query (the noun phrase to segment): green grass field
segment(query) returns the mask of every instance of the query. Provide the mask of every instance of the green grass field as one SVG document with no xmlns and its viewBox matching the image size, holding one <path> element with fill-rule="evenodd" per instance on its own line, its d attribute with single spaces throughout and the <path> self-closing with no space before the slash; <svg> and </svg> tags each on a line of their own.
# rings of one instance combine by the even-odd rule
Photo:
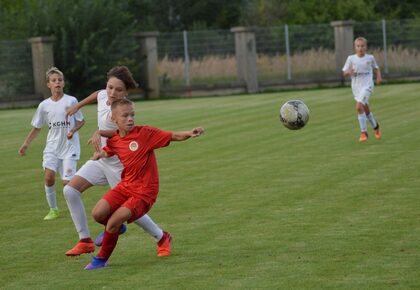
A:
<svg viewBox="0 0 420 290">
<path fill-rule="evenodd" d="M 82 270 L 90 259 L 89 255 L 72 258 L 63 255 L 78 239 L 63 197 L 61 184 L 57 183 L 58 201 L 62 214 L 59 219 L 48 222 L 42 220 L 48 209 L 43 190 L 42 151 L 47 130 L 43 129 L 41 134 L 32 144 L 26 157 L 18 156 L 17 151 L 30 129 L 30 121 L 35 109 L 0 110 L 1 129 L 0 156 L 0 221 L 1 229 L 0 270 L 1 289 L 420 289 L 420 83 L 378 86 L 371 100 L 371 107 L 383 130 L 383 140 L 376 141 L 369 126 L 370 138 L 365 144 L 358 144 L 359 129 L 350 88 L 296 91 L 265 94 L 141 102 L 136 103 L 137 123 L 152 125 L 167 130 L 180 130 L 204 126 L 207 132 L 200 138 L 177 143 L 157 151 L 161 182 L 159 198 L 150 213 L 154 220 L 173 235 L 173 256 L 158 259 L 154 241 L 135 225 L 129 224 L 127 233 L 121 236 L 107 269 L 92 271 Z M 281 125 L 278 118 L 278 109 L 287 99 L 302 99 L 312 111 L 308 125 L 300 131 L 289 131 Z M 95 105 L 83 109 L 87 122 L 81 133 L 83 155 L 79 167 L 90 157 L 91 149 L 85 144 L 96 124 Z M 88 213 L 106 190 L 105 186 L 87 190 L 83 197 Z M 95 236 L 103 229 L 88 215 L 91 234 Z"/>
</svg>

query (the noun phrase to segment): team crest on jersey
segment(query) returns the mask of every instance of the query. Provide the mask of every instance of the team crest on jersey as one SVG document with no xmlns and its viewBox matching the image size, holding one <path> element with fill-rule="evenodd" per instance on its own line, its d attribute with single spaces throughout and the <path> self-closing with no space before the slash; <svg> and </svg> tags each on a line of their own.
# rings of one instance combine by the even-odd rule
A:
<svg viewBox="0 0 420 290">
<path fill-rule="evenodd" d="M 137 151 L 137 150 L 139 146 L 137 142 L 136 141 L 132 141 L 131 143 L 130 141 L 129 148 L 132 152 L 133 151 Z"/>
</svg>

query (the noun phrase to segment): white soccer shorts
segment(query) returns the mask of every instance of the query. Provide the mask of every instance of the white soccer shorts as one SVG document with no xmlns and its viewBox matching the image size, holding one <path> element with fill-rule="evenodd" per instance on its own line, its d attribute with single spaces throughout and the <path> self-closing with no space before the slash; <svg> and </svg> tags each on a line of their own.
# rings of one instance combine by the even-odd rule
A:
<svg viewBox="0 0 420 290">
<path fill-rule="evenodd" d="M 372 88 L 370 87 L 366 88 L 362 88 L 357 90 L 354 90 L 354 98 L 356 101 L 365 105 L 369 103 L 369 98 L 372 93 Z"/>
<path fill-rule="evenodd" d="M 122 165 L 117 158 L 116 160 L 119 162 L 110 162 L 104 159 L 98 160 L 88 160 L 75 174 L 85 179 L 93 185 L 108 185 L 112 188 L 116 186 L 120 182 L 121 178 L 122 169 L 123 169 Z M 112 158 L 106 158 L 111 159 Z"/>
<path fill-rule="evenodd" d="M 57 158 L 54 154 L 48 153 L 46 153 L 45 155 L 44 153 L 42 165 L 45 171 L 46 168 L 52 170 L 57 173 L 57 171 L 60 175 L 62 180 L 68 180 L 68 181 L 75 175 L 77 168 L 77 160 L 67 159 L 61 159 Z"/>
</svg>

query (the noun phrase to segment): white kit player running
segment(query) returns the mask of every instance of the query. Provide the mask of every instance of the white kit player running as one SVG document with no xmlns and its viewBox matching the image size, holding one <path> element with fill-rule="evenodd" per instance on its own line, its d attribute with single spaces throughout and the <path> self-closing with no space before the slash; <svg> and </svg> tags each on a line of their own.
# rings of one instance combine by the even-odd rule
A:
<svg viewBox="0 0 420 290">
<path fill-rule="evenodd" d="M 369 98 L 373 91 L 374 86 L 373 77 L 374 71 L 376 75 L 376 84 L 380 84 L 382 81 L 381 73 L 374 57 L 374 56 L 366 53 L 367 47 L 367 40 L 362 37 L 358 37 L 354 42 L 356 54 L 348 56 L 348 57 L 342 70 L 344 76 L 351 76 L 351 85 L 353 94 L 356 101 L 356 107 L 361 133 L 359 140 L 359 142 L 364 142 L 368 140 L 367 127 L 367 118 L 373 127 L 376 139 L 380 140 L 382 135 L 378 124 L 369 108 Z"/>
<path fill-rule="evenodd" d="M 25 155 L 28 148 L 33 139 L 38 135 L 44 125 L 48 125 L 49 129 L 45 148 L 43 152 L 43 160 L 42 165 L 44 169 L 45 177 L 45 190 L 46 196 L 50 209 L 44 220 L 51 220 L 57 218 L 59 214 L 56 197 L 55 182 L 55 175 L 57 171 L 60 174 L 63 184 L 66 185 L 76 172 L 77 162 L 80 157 L 80 145 L 78 131 L 83 125 L 84 121 L 82 113 L 78 111 L 70 117 L 67 116 L 66 110 L 70 107 L 74 106 L 78 102 L 76 98 L 63 93 L 63 89 L 65 84 L 63 73 L 54 66 L 47 71 L 46 76 L 47 85 L 50 89 L 52 94 L 50 98 L 46 99 L 40 103 L 33 117 L 31 124 L 33 127 L 18 152 L 21 156 Z"/>
<path fill-rule="evenodd" d="M 64 187 L 64 195 L 73 220 L 74 224 L 79 235 L 79 242 L 65 254 L 69 256 L 75 256 L 86 253 L 92 253 L 95 249 L 95 245 L 91 238 L 87 223 L 87 219 L 84 205 L 81 198 L 81 193 L 95 185 L 108 185 L 112 188 L 116 186 L 121 180 L 121 174 L 123 167 L 119 159 L 115 156 L 98 160 L 89 160 L 82 166 L 68 185 Z M 72 115 L 85 105 L 92 103 L 97 102 L 98 116 L 98 126 L 99 130 L 116 130 L 117 126 L 111 119 L 111 104 L 116 100 L 124 98 L 128 95 L 128 90 L 134 89 L 137 85 L 127 67 L 123 66 L 118 66 L 111 69 L 107 74 L 107 81 L 106 90 L 103 90 L 95 92 L 67 111 L 69 115 Z M 171 254 L 171 237 L 169 233 L 164 231 L 158 226 L 154 222 L 148 215 L 145 215 L 134 222 L 146 232 L 150 234 L 156 240 L 157 244 L 158 256 L 167 256 Z M 99 152 L 106 143 L 106 139 L 100 136 L 97 130 L 89 141 L 95 148 Z M 97 246 L 101 246 L 103 234 L 100 234 L 95 242 Z M 125 230 L 125 224 L 120 233 L 121 235 Z"/>
</svg>

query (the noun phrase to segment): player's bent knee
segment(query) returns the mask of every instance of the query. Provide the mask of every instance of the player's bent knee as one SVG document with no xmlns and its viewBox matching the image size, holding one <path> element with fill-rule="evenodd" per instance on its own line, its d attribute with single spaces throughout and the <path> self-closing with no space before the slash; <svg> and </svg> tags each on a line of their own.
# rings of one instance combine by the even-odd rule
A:
<svg viewBox="0 0 420 290">
<path fill-rule="evenodd" d="M 75 198 L 79 199 L 80 197 L 80 193 L 75 189 L 71 186 L 67 184 L 67 185 L 64 186 L 63 190 L 63 194 L 64 196 L 67 201 L 74 200 Z"/>
<path fill-rule="evenodd" d="M 54 186 L 55 182 L 55 178 L 47 177 L 45 179 L 45 185 L 49 187 Z"/>
<path fill-rule="evenodd" d="M 92 215 L 93 219 L 99 223 L 104 224 L 106 224 L 107 216 L 108 218 L 108 213 L 104 212 L 105 211 L 100 210 L 95 207 L 92 211 Z"/>
<path fill-rule="evenodd" d="M 84 178 L 78 175 L 74 175 L 68 183 L 67 185 L 68 185 L 80 192 L 83 192 L 92 186 L 92 184 Z"/>
</svg>

